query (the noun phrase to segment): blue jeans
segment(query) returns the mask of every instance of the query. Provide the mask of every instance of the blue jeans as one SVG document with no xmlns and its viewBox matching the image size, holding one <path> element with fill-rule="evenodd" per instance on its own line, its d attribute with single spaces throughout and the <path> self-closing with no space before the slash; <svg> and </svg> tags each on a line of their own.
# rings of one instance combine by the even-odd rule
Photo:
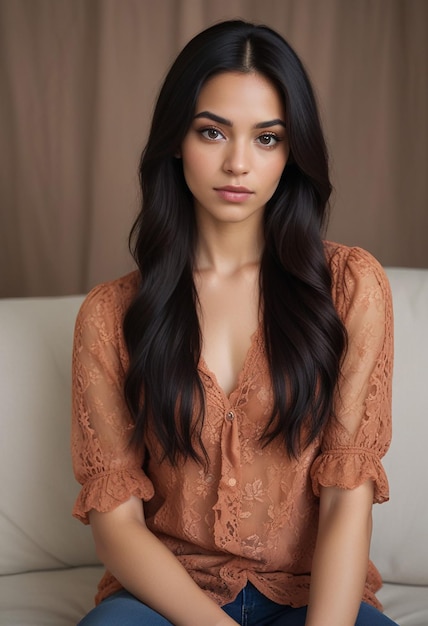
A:
<svg viewBox="0 0 428 626">
<path fill-rule="evenodd" d="M 264 596 L 249 582 L 233 602 L 224 606 L 223 610 L 241 626 L 304 626 L 306 615 L 306 607 L 297 608 L 276 604 Z M 105 599 L 96 607 L 77 625 L 80 626 L 131 626 L 173 626 L 169 621 L 145 605 L 126 591 L 122 590 Z M 362 602 L 355 626 L 392 626 L 396 623 L 370 605 Z"/>
</svg>

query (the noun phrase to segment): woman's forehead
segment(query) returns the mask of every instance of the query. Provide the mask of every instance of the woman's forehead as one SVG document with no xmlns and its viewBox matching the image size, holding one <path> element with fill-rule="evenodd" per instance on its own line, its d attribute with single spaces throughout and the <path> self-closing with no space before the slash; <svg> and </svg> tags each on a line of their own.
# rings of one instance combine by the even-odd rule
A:
<svg viewBox="0 0 428 626">
<path fill-rule="evenodd" d="M 249 118 L 254 117 L 259 122 L 263 120 L 281 119 L 285 122 L 285 113 L 282 99 L 278 90 L 269 79 L 257 72 L 222 72 L 208 79 L 201 89 L 195 106 L 195 116 L 205 111 L 217 114 L 227 120 L 233 125 L 235 117 L 241 118 L 245 115 Z"/>
</svg>

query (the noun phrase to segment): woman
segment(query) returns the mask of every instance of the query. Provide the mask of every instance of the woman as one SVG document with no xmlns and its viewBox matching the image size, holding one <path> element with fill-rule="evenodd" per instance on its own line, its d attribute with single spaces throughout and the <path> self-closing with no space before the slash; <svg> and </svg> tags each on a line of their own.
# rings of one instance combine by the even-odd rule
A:
<svg viewBox="0 0 428 626">
<path fill-rule="evenodd" d="M 97 593 L 97 607 L 82 620 L 81 625 L 136 624 L 194 626 L 245 624 L 251 625 L 370 626 L 392 624 L 380 611 L 374 593 L 380 585 L 378 573 L 368 559 L 372 503 L 387 500 L 388 485 L 380 461 L 389 444 L 392 353 L 391 304 L 388 283 L 378 263 L 364 251 L 321 241 L 330 190 L 326 150 L 312 89 L 300 61 L 284 40 L 271 29 L 231 20 L 214 26 L 195 37 L 178 56 L 161 89 L 140 168 L 142 208 L 130 235 L 138 271 L 94 289 L 83 303 L 76 325 L 73 367 L 73 457 L 76 476 L 83 486 L 73 514 L 91 525 L 98 553 L 107 570 Z"/>
</svg>

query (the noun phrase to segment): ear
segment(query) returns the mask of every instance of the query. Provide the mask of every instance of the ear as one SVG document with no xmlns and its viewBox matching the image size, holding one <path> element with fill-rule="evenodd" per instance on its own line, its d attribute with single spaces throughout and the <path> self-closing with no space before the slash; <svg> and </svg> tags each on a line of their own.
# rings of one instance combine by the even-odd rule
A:
<svg viewBox="0 0 428 626">
<path fill-rule="evenodd" d="M 178 150 L 176 150 L 174 154 L 174 158 L 179 159 L 181 159 L 182 158 L 181 151 L 179 148 Z"/>
</svg>

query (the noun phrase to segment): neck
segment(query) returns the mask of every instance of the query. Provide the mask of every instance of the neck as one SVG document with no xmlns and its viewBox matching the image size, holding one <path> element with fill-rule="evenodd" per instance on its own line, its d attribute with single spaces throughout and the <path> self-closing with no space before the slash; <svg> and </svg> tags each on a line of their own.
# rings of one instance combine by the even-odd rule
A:
<svg viewBox="0 0 428 626">
<path fill-rule="evenodd" d="M 218 274 L 231 275 L 250 265 L 259 265 L 264 245 L 264 239 L 261 224 L 256 230 L 240 223 L 228 223 L 209 228 L 203 228 L 198 223 L 198 235 L 196 251 L 196 270 L 200 272 L 205 271 L 212 271 Z"/>
</svg>

